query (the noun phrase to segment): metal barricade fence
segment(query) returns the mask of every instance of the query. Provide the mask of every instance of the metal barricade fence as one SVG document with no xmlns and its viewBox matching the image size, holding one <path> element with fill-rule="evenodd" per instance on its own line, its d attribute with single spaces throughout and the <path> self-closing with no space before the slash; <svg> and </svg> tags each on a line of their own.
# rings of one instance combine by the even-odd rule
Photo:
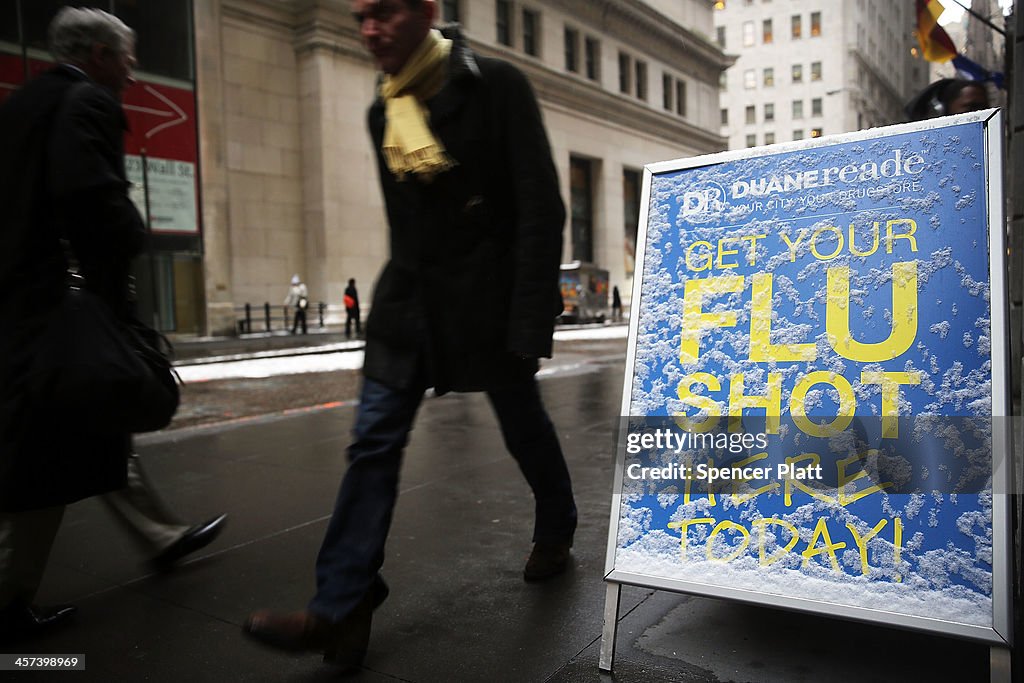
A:
<svg viewBox="0 0 1024 683">
<path fill-rule="evenodd" d="M 294 309 L 287 305 L 272 306 L 269 302 L 264 302 L 261 307 L 255 307 L 248 302 L 243 305 L 235 307 L 236 319 L 236 329 L 238 334 L 249 334 L 261 332 L 270 333 L 277 330 L 290 331 L 294 318 Z M 325 321 L 330 315 L 333 309 L 339 308 L 342 312 L 345 308 L 331 306 L 321 301 L 307 309 L 307 327 L 315 326 L 322 329 L 326 327 Z"/>
</svg>

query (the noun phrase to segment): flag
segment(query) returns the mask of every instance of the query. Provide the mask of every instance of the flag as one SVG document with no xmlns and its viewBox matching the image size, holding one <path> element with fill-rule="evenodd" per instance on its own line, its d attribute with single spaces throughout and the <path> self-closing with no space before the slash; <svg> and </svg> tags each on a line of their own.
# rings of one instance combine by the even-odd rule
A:
<svg viewBox="0 0 1024 683">
<path fill-rule="evenodd" d="M 1004 74 L 1001 72 L 991 72 L 963 55 L 958 54 L 953 59 L 953 66 L 956 68 L 958 77 L 968 80 L 983 81 L 991 81 L 994 85 L 1000 89 L 1004 89 Z"/>
<path fill-rule="evenodd" d="M 949 36 L 942 27 L 938 25 L 938 19 L 944 9 L 938 0 L 916 0 L 916 7 L 918 23 L 917 28 L 917 37 L 925 59 L 934 62 L 947 62 L 957 54 L 957 50 Z"/>
</svg>

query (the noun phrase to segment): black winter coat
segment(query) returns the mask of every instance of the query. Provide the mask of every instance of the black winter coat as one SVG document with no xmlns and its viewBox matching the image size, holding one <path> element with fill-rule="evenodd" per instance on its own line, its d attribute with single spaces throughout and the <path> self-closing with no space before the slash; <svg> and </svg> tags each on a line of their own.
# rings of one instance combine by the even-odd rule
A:
<svg viewBox="0 0 1024 683">
<path fill-rule="evenodd" d="M 554 321 L 562 306 L 558 285 L 565 209 L 559 193 L 558 179 L 536 99 L 525 76 L 508 62 L 475 56 L 455 34 L 447 81 L 439 93 L 428 102 L 430 127 L 457 165 L 426 183 L 410 176 L 400 182 L 389 170 L 380 152 L 385 124 L 384 102 L 377 100 L 369 111 L 369 127 L 375 148 L 390 229 L 391 255 L 376 284 L 366 334 L 365 375 L 391 386 L 405 388 L 421 382 L 441 392 L 484 390 L 532 375 L 538 369 L 537 358 L 551 356 Z"/>
<path fill-rule="evenodd" d="M 125 486 L 126 459 L 131 447 L 130 434 L 93 433 L 85 426 L 71 427 L 72 417 L 53 414 L 44 405 L 32 405 L 23 391 L 25 373 L 41 324 L 64 295 L 66 260 L 58 239 L 68 237 L 88 286 L 120 314 L 128 314 L 128 277 L 131 257 L 140 250 L 145 231 L 141 216 L 128 198 L 124 159 L 125 114 L 117 98 L 76 70 L 61 66 L 47 72 L 18 90 L 0 108 L 0 240 L 0 511 L 17 511 L 69 503 L 82 498 Z"/>
</svg>

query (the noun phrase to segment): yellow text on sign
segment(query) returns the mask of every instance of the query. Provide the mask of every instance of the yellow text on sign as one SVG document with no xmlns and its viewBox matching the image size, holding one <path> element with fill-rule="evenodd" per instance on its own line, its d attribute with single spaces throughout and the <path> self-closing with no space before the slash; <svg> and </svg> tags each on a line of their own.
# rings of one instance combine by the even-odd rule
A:
<svg viewBox="0 0 1024 683">
<path fill-rule="evenodd" d="M 799 254 L 808 252 L 816 259 L 822 261 L 832 260 L 847 252 L 852 256 L 865 257 L 876 254 L 881 246 L 890 255 L 898 245 L 908 246 L 913 253 L 918 250 L 915 234 L 918 227 L 913 219 L 903 218 L 885 221 L 884 233 L 880 221 L 875 221 L 858 235 L 854 224 L 850 222 L 847 233 L 837 226 L 825 226 L 814 228 L 804 228 L 792 233 L 780 232 L 778 236 L 781 241 L 779 248 L 787 254 L 791 262 L 795 262 Z M 765 251 L 764 243 L 768 241 L 768 234 L 734 235 L 722 237 L 713 243 L 706 240 L 696 240 L 685 247 L 684 256 L 687 269 L 694 272 L 735 269 L 744 264 L 754 266 Z"/>
<path fill-rule="evenodd" d="M 690 529 L 714 525 L 704 539 L 705 560 L 712 562 L 728 563 L 746 554 L 750 548 L 752 535 L 756 535 L 756 555 L 761 566 L 768 566 L 781 560 L 793 550 L 801 540 L 797 527 L 789 521 L 775 517 L 755 519 L 747 525 L 729 520 L 719 520 L 708 517 L 669 522 L 668 528 L 680 529 L 680 551 L 682 561 L 687 561 Z M 822 556 L 836 574 L 842 572 L 837 552 L 847 548 L 851 540 L 858 551 L 860 561 L 859 568 L 861 575 L 867 576 L 873 568 L 868 564 L 868 544 L 890 525 L 890 520 L 882 519 L 872 528 L 858 527 L 850 523 L 845 524 L 846 540 L 840 541 L 841 529 L 831 526 L 827 517 L 819 517 L 809 540 L 803 541 L 805 545 L 800 553 L 802 566 L 806 566 L 817 557 Z M 900 572 L 903 524 L 900 516 L 892 519 L 893 579 L 901 582 Z M 716 539 L 730 532 L 740 541 L 723 553 L 717 548 Z M 775 549 L 769 553 L 769 545 Z M 782 541 L 788 534 L 788 540 Z"/>
<path fill-rule="evenodd" d="M 851 330 L 850 271 L 847 266 L 829 266 L 827 273 L 826 330 L 830 344 L 839 355 L 849 360 L 860 362 L 877 362 L 897 358 L 911 347 L 917 335 L 918 323 L 918 261 L 892 263 L 891 269 L 892 291 L 892 321 L 889 335 L 885 340 L 875 343 L 855 341 Z M 680 342 L 680 363 L 696 363 L 700 356 L 701 342 L 707 330 L 737 326 L 738 310 L 705 310 L 705 302 L 713 297 L 744 291 L 745 279 L 740 276 L 717 276 L 707 278 L 687 280 L 684 288 L 683 315 Z M 754 362 L 812 361 L 818 356 L 814 342 L 776 344 L 771 341 L 771 331 L 773 296 L 773 276 L 768 272 L 751 276 L 752 296 L 750 322 L 750 344 L 748 359 Z"/>
<path fill-rule="evenodd" d="M 737 373 L 728 378 L 728 395 L 726 409 L 713 395 L 722 391 L 722 379 L 709 373 L 698 372 L 684 376 L 678 387 L 678 397 L 686 406 L 701 412 L 703 416 L 698 418 L 679 413 L 674 415 L 676 423 L 685 430 L 703 433 L 717 429 L 724 413 L 728 418 L 728 430 L 732 432 L 743 431 L 742 418 L 746 409 L 763 410 L 765 417 L 765 433 L 778 434 L 783 410 L 783 375 L 779 372 L 768 372 L 765 393 L 753 394 L 745 390 L 745 373 Z M 854 389 L 846 377 L 830 371 L 815 371 L 802 375 L 797 379 L 786 406 L 797 427 L 806 434 L 816 437 L 830 437 L 841 433 L 848 428 L 857 412 L 857 401 Z M 921 384 L 921 374 L 916 372 L 864 370 L 861 374 L 861 385 L 879 385 L 881 393 L 882 437 L 895 439 L 899 437 L 899 386 Z M 806 405 L 808 392 L 820 385 L 826 385 L 838 395 L 838 409 L 833 420 L 826 424 L 817 424 L 808 417 Z M 698 386 L 703 387 L 701 394 L 693 389 Z"/>
</svg>

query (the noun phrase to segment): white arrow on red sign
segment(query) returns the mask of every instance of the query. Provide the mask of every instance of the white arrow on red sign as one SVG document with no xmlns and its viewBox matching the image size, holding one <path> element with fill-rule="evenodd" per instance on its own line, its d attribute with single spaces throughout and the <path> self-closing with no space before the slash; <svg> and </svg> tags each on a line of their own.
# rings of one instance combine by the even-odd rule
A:
<svg viewBox="0 0 1024 683">
<path fill-rule="evenodd" d="M 164 130 L 187 121 L 188 117 L 183 110 L 179 107 L 171 100 L 155 89 L 148 85 L 143 85 L 144 90 L 160 100 L 169 107 L 172 111 L 143 107 L 136 105 L 124 105 L 124 109 L 166 118 L 177 116 L 174 120 L 162 122 L 145 132 L 144 136 L 147 140 Z"/>
</svg>

